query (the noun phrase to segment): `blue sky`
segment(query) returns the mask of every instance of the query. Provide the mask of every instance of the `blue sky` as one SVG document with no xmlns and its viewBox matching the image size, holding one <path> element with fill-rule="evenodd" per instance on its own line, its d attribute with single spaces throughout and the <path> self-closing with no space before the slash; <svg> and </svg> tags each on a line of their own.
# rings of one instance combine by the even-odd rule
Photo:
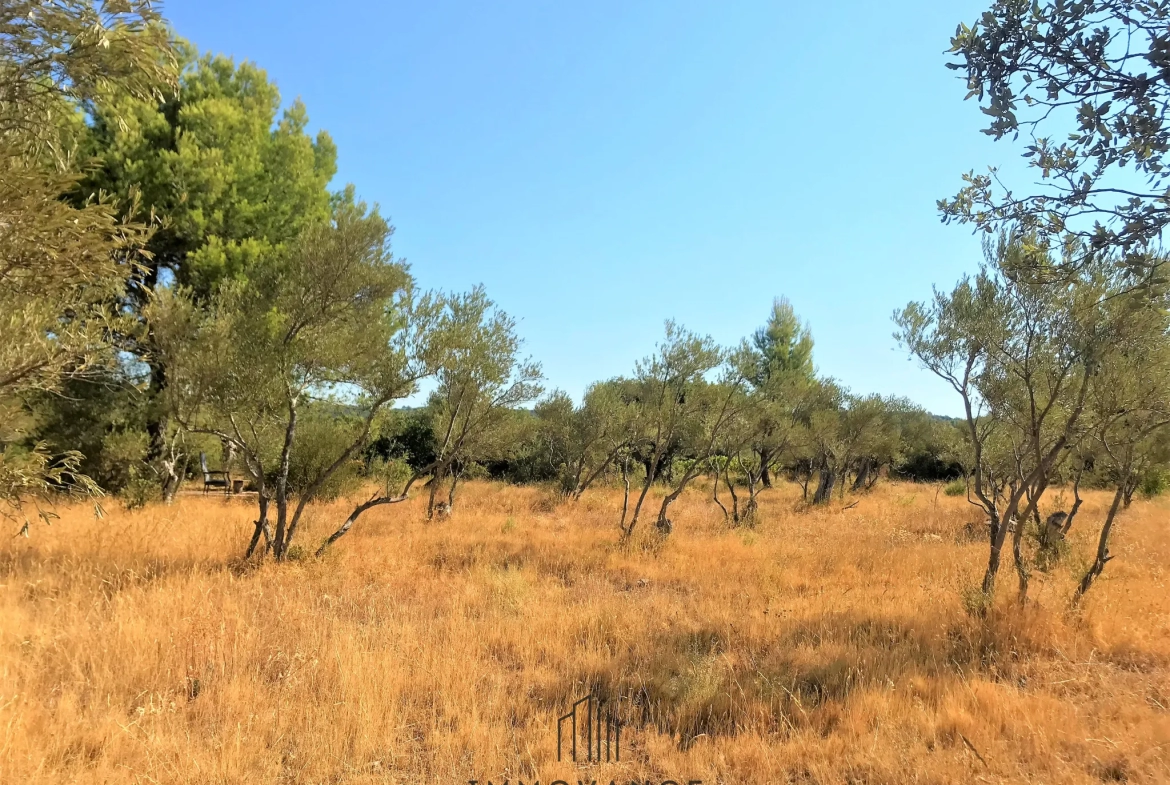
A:
<svg viewBox="0 0 1170 785">
<path fill-rule="evenodd" d="M 762 323 L 775 296 L 786 295 L 813 330 L 817 368 L 855 391 L 905 395 L 937 413 L 959 414 L 953 392 L 908 360 L 892 339 L 891 312 L 978 267 L 981 241 L 965 227 L 942 226 L 934 202 L 957 191 L 961 173 L 995 164 L 1019 173 L 1021 148 L 980 135 L 983 118 L 943 55 L 958 21 L 974 22 L 990 0 L 788 3 L 747 0 L 736 2 L 379 2 L 311 3 L 306 0 L 169 0 L 164 10 L 179 32 L 203 49 L 254 61 L 277 83 L 285 100 L 304 99 L 314 126 L 328 129 L 339 146 L 338 186 L 351 181 L 366 200 L 378 202 L 396 226 L 395 251 L 409 261 L 422 287 L 461 291 L 479 283 L 518 321 L 529 353 L 543 364 L 549 383 L 579 397 L 589 382 L 629 372 L 660 338 L 667 317 L 731 346 Z"/>
</svg>

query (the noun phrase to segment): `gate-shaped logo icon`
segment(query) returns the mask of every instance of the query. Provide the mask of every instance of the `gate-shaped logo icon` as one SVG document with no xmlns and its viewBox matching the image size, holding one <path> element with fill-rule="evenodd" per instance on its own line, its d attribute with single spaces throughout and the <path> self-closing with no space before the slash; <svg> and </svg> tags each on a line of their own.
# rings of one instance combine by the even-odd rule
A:
<svg viewBox="0 0 1170 785">
<path fill-rule="evenodd" d="M 578 739 L 580 732 L 578 721 L 583 706 L 583 729 L 585 737 L 585 762 L 620 761 L 620 744 L 621 724 L 619 718 L 611 711 L 605 711 L 606 701 L 590 694 L 573 703 L 569 712 L 557 720 L 557 760 L 562 762 L 564 746 L 568 746 L 572 762 L 578 762 Z M 564 731 L 566 722 L 570 724 L 568 740 L 564 739 Z"/>
</svg>

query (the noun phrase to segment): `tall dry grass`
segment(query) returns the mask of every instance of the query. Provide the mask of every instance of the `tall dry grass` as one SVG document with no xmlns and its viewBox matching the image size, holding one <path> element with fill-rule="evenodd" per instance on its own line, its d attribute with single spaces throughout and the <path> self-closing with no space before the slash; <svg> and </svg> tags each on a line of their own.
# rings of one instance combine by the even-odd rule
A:
<svg viewBox="0 0 1170 785">
<path fill-rule="evenodd" d="M 881 485 L 851 509 L 799 512 L 793 487 L 765 493 L 761 523 L 754 531 L 730 530 L 702 491 L 686 495 L 675 507 L 676 532 L 665 545 L 617 546 L 618 494 L 602 489 L 575 505 L 557 504 L 539 489 L 470 484 L 452 520 L 426 524 L 418 501 L 367 514 L 325 559 L 249 568 L 238 561 L 254 510 L 239 501 L 197 497 L 95 521 L 85 508 L 67 509 L 61 521 L 0 545 L 0 782 L 425 783 L 666 780 L 741 783 L 1170 782 L 1170 599 L 1167 595 L 1167 502 L 1136 502 L 1117 527 L 1114 559 L 1078 615 L 1064 610 L 1107 500 L 1089 493 L 1064 564 L 1035 581 L 1030 607 L 1016 610 L 1006 584 L 999 604 L 984 621 L 964 613 L 963 596 L 981 574 L 986 546 L 963 535 L 975 510 L 926 486 Z M 627 720 L 621 762 L 592 766 L 556 762 L 556 720 L 568 701 L 592 689 L 620 702 Z M 301 542 L 308 550 L 344 516 L 342 503 L 314 507 Z"/>
</svg>

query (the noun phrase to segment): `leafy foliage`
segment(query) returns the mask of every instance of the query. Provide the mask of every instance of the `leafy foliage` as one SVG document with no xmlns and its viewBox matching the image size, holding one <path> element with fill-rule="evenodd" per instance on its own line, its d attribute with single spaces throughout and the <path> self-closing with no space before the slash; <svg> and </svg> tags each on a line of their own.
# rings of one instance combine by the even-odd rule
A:
<svg viewBox="0 0 1170 785">
<path fill-rule="evenodd" d="M 390 227 L 379 215 L 347 194 L 336 202 L 332 220 L 307 227 L 295 245 L 253 269 L 252 275 L 222 288 L 206 314 L 181 292 L 158 297 L 149 314 L 171 380 L 166 389 L 169 408 L 187 430 L 212 434 L 237 449 L 259 493 L 260 513 L 250 552 L 263 534 L 277 557 L 282 558 L 290 545 L 306 503 L 322 491 L 326 483 L 360 454 L 377 416 L 389 404 L 412 393 L 418 381 L 433 373 L 438 358 L 435 342 L 440 305 L 431 296 L 415 297 L 410 275 L 389 253 Z M 334 393 L 349 396 L 360 411 L 348 439 L 339 440 L 332 454 L 298 459 L 307 472 L 294 510 L 290 511 L 291 475 L 301 414 L 311 402 Z M 267 515 L 270 500 L 277 507 L 276 531 L 269 533 Z"/>
<path fill-rule="evenodd" d="M 160 268 L 170 270 L 179 284 L 204 299 L 221 280 L 238 278 L 295 239 L 308 226 L 328 220 L 331 211 L 328 184 L 336 172 L 336 148 L 326 131 L 311 139 L 305 131 L 309 119 L 305 106 L 298 100 L 280 114 L 281 95 L 262 70 L 248 61 L 238 64 L 223 56 L 197 55 L 190 43 L 176 41 L 181 73 L 177 92 L 154 101 L 122 93 L 108 94 L 91 103 L 92 120 L 85 151 L 97 166 L 81 185 L 81 193 L 140 194 L 139 208 L 161 217 L 162 224 L 149 241 L 152 262 L 137 281 L 141 303 L 157 282 Z"/>
<path fill-rule="evenodd" d="M 1164 374 L 1170 371 L 1166 337 L 1169 323 L 1165 293 L 1149 286 L 1137 286 L 1123 268 L 1100 256 L 1074 267 L 1076 278 L 1056 286 L 1046 273 L 1057 261 L 1040 259 L 1040 264 L 1024 269 L 1018 265 L 1021 241 L 1009 233 L 988 249 L 987 264 L 975 279 L 964 278 L 950 294 L 937 292 L 932 303 L 912 303 L 895 317 L 899 339 L 922 364 L 952 386 L 964 404 L 971 493 L 982 507 L 991 525 L 991 546 L 982 591 L 992 594 L 1007 534 L 1012 533 L 1012 552 L 1020 583 L 1020 598 L 1026 597 L 1029 577 L 1028 559 L 1023 551 L 1025 523 L 1039 520 L 1039 500 L 1076 447 L 1078 483 L 1086 452 L 1098 452 L 1113 465 L 1119 482 L 1117 503 L 1132 476 L 1137 445 L 1166 424 L 1170 406 Z M 1106 520 L 1096 572 L 1108 558 L 1105 545 L 1117 504 Z"/>
<path fill-rule="evenodd" d="M 74 450 L 56 454 L 32 433 L 31 400 L 103 365 L 112 355 L 107 335 L 118 326 L 122 314 L 108 306 L 122 292 L 129 269 L 146 257 L 138 252 L 148 236 L 143 226 L 118 220 L 116 207 L 102 195 L 72 205 L 62 198 L 79 179 L 74 152 L 78 104 L 104 94 L 159 96 L 174 81 L 173 64 L 157 14 L 144 2 L 97 4 L 75 0 L 21 0 L 0 7 L 0 337 L 0 411 L 6 424 L 0 436 L 0 500 L 28 533 L 27 502 L 35 504 L 46 523 L 51 515 L 40 506 L 57 490 L 86 495 L 98 493 L 97 486 L 79 470 L 83 457 Z"/>
<path fill-rule="evenodd" d="M 1056 238 L 1072 235 L 1079 239 L 1077 262 L 1092 254 L 1109 254 L 1119 262 L 1151 274 L 1158 264 L 1151 255 L 1170 219 L 1167 197 L 1170 181 L 1162 158 L 1170 143 L 1166 114 L 1170 90 L 1170 10 L 1165 3 L 1124 0 L 1048 0 L 996 0 L 975 24 L 961 24 L 951 42 L 952 68 L 963 74 L 971 97 L 977 98 L 990 121 L 984 132 L 996 139 L 1026 135 L 1025 158 L 1037 174 L 1042 187 L 1020 193 L 1000 183 L 997 171 L 965 175 L 966 186 L 955 198 L 938 203 L 945 217 L 989 231 L 1007 230 Z"/>
</svg>

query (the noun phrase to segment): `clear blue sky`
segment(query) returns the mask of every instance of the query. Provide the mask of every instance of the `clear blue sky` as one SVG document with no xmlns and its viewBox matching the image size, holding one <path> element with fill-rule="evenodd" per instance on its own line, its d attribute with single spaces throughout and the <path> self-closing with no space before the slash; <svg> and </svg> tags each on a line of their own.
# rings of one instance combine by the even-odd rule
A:
<svg viewBox="0 0 1170 785">
<path fill-rule="evenodd" d="M 518 320 L 529 353 L 543 364 L 549 383 L 578 397 L 589 382 L 629 372 L 654 346 L 668 317 L 730 346 L 762 323 L 775 296 L 786 295 L 813 330 L 817 368 L 856 391 L 904 395 L 939 413 L 958 414 L 953 392 L 907 359 L 892 338 L 892 311 L 978 267 L 980 241 L 965 227 L 941 226 L 934 201 L 958 190 L 961 172 L 997 163 L 1019 172 L 1019 148 L 980 135 L 982 116 L 943 56 L 958 21 L 973 22 L 991 0 L 835 0 L 815 3 L 646 1 L 518 2 L 235 0 L 170 0 L 163 9 L 178 31 L 201 48 L 257 62 L 290 100 L 302 97 L 315 127 L 327 128 L 339 146 L 339 185 L 352 181 L 365 199 L 378 202 L 397 228 L 394 244 L 423 286 L 461 291 L 479 283 Z"/>
</svg>

